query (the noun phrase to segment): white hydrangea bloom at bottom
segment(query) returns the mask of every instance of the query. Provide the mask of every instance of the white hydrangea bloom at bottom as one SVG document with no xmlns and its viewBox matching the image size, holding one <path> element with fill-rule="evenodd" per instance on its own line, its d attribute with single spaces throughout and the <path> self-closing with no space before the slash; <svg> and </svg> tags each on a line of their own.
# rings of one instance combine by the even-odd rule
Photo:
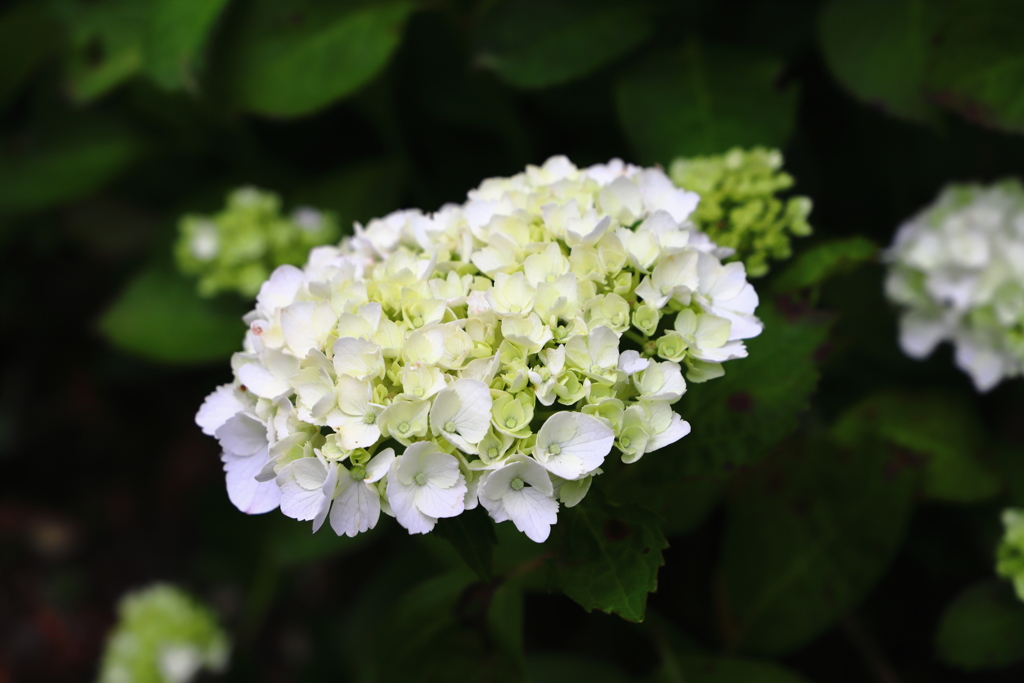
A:
<svg viewBox="0 0 1024 683">
<path fill-rule="evenodd" d="M 1024 375 L 1024 186 L 1012 179 L 989 187 L 974 185 L 952 185 L 944 189 L 935 203 L 901 225 L 886 256 L 890 266 L 885 289 L 889 299 L 903 308 L 900 323 L 900 345 L 907 355 L 919 359 L 928 356 L 941 341 L 954 343 L 956 364 L 971 377 L 978 391 L 988 391 L 1006 378 Z"/>
</svg>

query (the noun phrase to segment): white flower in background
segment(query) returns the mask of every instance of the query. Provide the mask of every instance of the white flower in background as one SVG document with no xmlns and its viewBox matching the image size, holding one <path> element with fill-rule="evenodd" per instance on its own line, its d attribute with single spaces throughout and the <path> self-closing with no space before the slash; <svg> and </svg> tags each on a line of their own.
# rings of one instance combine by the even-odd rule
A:
<svg viewBox="0 0 1024 683">
<path fill-rule="evenodd" d="M 1014 179 L 986 187 L 975 185 L 949 185 L 935 203 L 901 225 L 886 256 L 890 267 L 885 289 L 889 298 L 903 309 L 900 320 L 900 344 L 906 354 L 917 359 L 927 357 L 940 342 L 949 341 L 954 344 L 956 364 L 971 377 L 978 391 L 988 391 L 1004 379 L 1024 374 L 1024 187 Z"/>
<path fill-rule="evenodd" d="M 428 533 L 439 520 L 482 505 L 496 522 L 508 520 L 536 542 L 547 538 L 559 507 L 579 504 L 615 447 L 626 464 L 685 437 L 690 427 L 672 408 L 692 384 L 722 375 L 722 363 L 747 354 L 743 341 L 762 331 L 754 312 L 759 301 L 741 264 L 720 262 L 731 254 L 697 231 L 689 219 L 700 198 L 673 185 L 661 170 L 635 167 L 618 161 L 581 170 L 561 156 L 512 177 L 485 180 L 462 205 L 447 205 L 433 215 L 406 209 L 361 226 L 338 246 L 314 248 L 305 267 L 281 266 L 260 288 L 241 351 L 232 360 L 235 382 L 217 389 L 198 412 L 197 424 L 221 441 L 231 500 L 244 511 L 256 514 L 280 505 L 283 514 L 351 536 L 373 528 L 383 510 L 411 533 Z"/>
</svg>

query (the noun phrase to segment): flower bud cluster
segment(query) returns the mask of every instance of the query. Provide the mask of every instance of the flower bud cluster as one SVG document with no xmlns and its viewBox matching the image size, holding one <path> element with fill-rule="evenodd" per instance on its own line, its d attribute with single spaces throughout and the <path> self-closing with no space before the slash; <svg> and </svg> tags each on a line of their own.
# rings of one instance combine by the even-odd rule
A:
<svg viewBox="0 0 1024 683">
<path fill-rule="evenodd" d="M 1018 597 L 1024 601 L 1024 510 L 1016 509 L 1005 509 L 1002 518 L 1005 529 L 1005 534 L 997 552 L 997 574 L 1012 581 Z"/>
<path fill-rule="evenodd" d="M 353 536 L 374 527 L 383 510 L 412 533 L 428 533 L 437 521 L 482 505 L 496 522 L 508 520 L 535 541 L 546 540 L 560 506 L 579 503 L 613 447 L 628 464 L 683 437 L 691 428 L 671 407 L 686 392 L 686 379 L 702 381 L 721 374 L 721 362 L 747 355 L 743 340 L 761 333 L 761 324 L 753 314 L 758 300 L 741 263 L 721 264 L 722 250 L 688 221 L 700 197 L 674 186 L 662 171 L 613 162 L 580 170 L 561 156 L 512 177 L 488 179 L 460 205 L 446 205 L 432 215 L 409 209 L 360 226 L 337 247 L 316 247 L 304 268 L 279 267 L 259 291 L 242 352 L 233 356 L 234 383 L 217 388 L 197 414 L 198 425 L 221 441 L 230 497 L 241 510 L 256 514 L 279 506 L 285 515 L 320 526 L 329 518 L 335 533 Z"/>
<path fill-rule="evenodd" d="M 165 584 L 157 584 L 125 596 L 118 606 L 118 625 L 108 639 L 98 678 L 100 683 L 187 683 L 203 670 L 218 673 L 226 668 L 229 655 L 229 642 L 209 610 L 176 587 Z"/>
<path fill-rule="evenodd" d="M 944 189 L 935 203 L 901 225 L 886 256 L 890 266 L 885 288 L 889 299 L 903 308 L 900 324 L 900 343 L 907 356 L 924 359 L 942 340 L 954 343 L 956 364 L 970 376 L 979 391 L 988 391 L 1006 378 L 1024 373 L 1024 188 L 1019 181 L 1009 180 L 987 187 L 976 185 L 951 185 Z"/>
<path fill-rule="evenodd" d="M 282 216 L 280 197 L 271 193 L 246 186 L 228 195 L 226 209 L 213 216 L 185 215 L 179 223 L 179 239 L 175 246 L 177 264 L 183 273 L 198 277 L 198 291 L 201 296 L 210 296 L 223 291 L 235 291 L 248 298 L 254 296 L 275 267 L 285 264 L 299 265 L 306 261 L 310 248 L 337 240 L 341 231 L 331 214 L 306 207 L 297 209 L 289 216 Z"/>
<path fill-rule="evenodd" d="M 701 200 L 692 217 L 697 226 L 721 246 L 735 249 L 751 277 L 759 277 L 768 273 L 768 259 L 785 259 L 791 255 L 790 236 L 806 236 L 811 234 L 811 227 L 807 220 L 812 206 L 810 198 L 802 196 L 779 199 L 776 194 L 791 187 L 794 181 L 790 175 L 782 171 L 783 157 L 779 151 L 757 147 L 750 150 L 735 148 L 723 155 L 677 159 L 671 166 L 670 173 L 675 184 L 700 194 Z"/>
</svg>

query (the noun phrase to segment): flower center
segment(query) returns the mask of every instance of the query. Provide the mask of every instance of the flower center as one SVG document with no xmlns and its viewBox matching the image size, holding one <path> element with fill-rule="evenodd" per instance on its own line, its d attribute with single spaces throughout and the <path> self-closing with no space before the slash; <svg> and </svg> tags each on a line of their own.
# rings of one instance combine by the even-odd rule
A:
<svg viewBox="0 0 1024 683">
<path fill-rule="evenodd" d="M 628 448 L 630 445 L 630 439 L 627 437 L 622 437 L 620 440 L 621 446 L 624 448 Z"/>
<path fill-rule="evenodd" d="M 511 488 L 516 491 L 523 489 L 526 483 L 519 477 L 515 477 L 510 483 Z"/>
<path fill-rule="evenodd" d="M 549 454 L 558 456 L 561 452 L 560 444 L 555 443 L 556 444 L 551 444 L 548 448 Z"/>
<path fill-rule="evenodd" d="M 444 430 L 448 432 L 455 432 L 456 428 L 456 427 L 454 423 L 455 422 L 449 421 L 444 425 Z"/>
<path fill-rule="evenodd" d="M 505 423 L 507 428 L 513 428 L 516 426 L 517 422 L 514 418 L 508 418 Z"/>
<path fill-rule="evenodd" d="M 522 310 L 520 306 L 516 304 L 514 304 L 510 306 L 509 310 L 513 313 L 518 313 Z"/>
<path fill-rule="evenodd" d="M 365 424 L 374 424 L 376 420 L 376 415 L 371 412 L 365 414 L 363 420 Z"/>
<path fill-rule="evenodd" d="M 419 486 L 424 486 L 426 482 L 426 478 L 425 474 L 421 472 L 416 474 L 414 478 L 415 483 Z"/>
<path fill-rule="evenodd" d="M 398 425 L 398 431 L 403 434 L 407 433 L 409 430 L 409 425 L 407 422 L 403 422 Z"/>
<path fill-rule="evenodd" d="M 496 447 L 492 447 L 487 450 L 488 457 L 493 458 L 497 457 L 498 453 L 498 449 Z"/>
<path fill-rule="evenodd" d="M 364 467 L 360 466 L 357 466 L 352 468 L 350 475 L 352 479 L 357 481 L 362 480 L 366 477 L 366 472 Z"/>
<path fill-rule="evenodd" d="M 421 397 L 423 396 L 425 392 L 423 388 L 416 388 L 413 392 L 417 397 Z"/>
</svg>

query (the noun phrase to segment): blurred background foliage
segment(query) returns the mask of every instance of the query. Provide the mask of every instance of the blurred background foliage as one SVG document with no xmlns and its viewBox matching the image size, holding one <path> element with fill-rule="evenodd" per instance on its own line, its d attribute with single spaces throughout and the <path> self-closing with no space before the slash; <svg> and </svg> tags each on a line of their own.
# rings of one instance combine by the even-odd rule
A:
<svg viewBox="0 0 1024 683">
<path fill-rule="evenodd" d="M 993 581 L 1002 507 L 1024 504 L 1024 388 L 1018 379 L 979 397 L 945 351 L 920 364 L 899 353 L 893 312 L 883 300 L 877 249 L 948 181 L 991 181 L 1024 169 L 1024 5 L 1016 0 L 129 0 L 23 0 L 0 9 L 0 316 L 5 350 L 0 378 L 0 680 L 92 680 L 121 594 L 156 579 L 179 582 L 215 609 L 235 645 L 227 680 L 242 680 L 682 682 L 1019 681 L 1024 675 L 1024 609 L 1007 582 Z M 795 193 L 812 197 L 814 237 L 794 241 L 796 255 L 758 283 L 766 329 L 724 378 L 690 391 L 677 408 L 694 426 L 690 437 L 627 471 L 613 466 L 583 505 L 563 511 L 553 539 L 540 547 L 477 514 L 418 539 L 389 524 L 356 539 L 339 538 L 273 514 L 249 519 L 229 506 L 214 443 L 193 426 L 192 415 L 211 386 L 229 379 L 227 358 L 240 343 L 248 301 L 229 293 L 204 300 L 172 263 L 179 216 L 219 212 L 229 191 L 244 184 L 279 192 L 286 212 L 307 204 L 329 212 L 342 228 L 408 205 L 431 211 L 492 175 L 507 175 L 559 153 L 583 166 L 617 157 L 648 165 L 757 145 L 782 148 Z"/>
</svg>

